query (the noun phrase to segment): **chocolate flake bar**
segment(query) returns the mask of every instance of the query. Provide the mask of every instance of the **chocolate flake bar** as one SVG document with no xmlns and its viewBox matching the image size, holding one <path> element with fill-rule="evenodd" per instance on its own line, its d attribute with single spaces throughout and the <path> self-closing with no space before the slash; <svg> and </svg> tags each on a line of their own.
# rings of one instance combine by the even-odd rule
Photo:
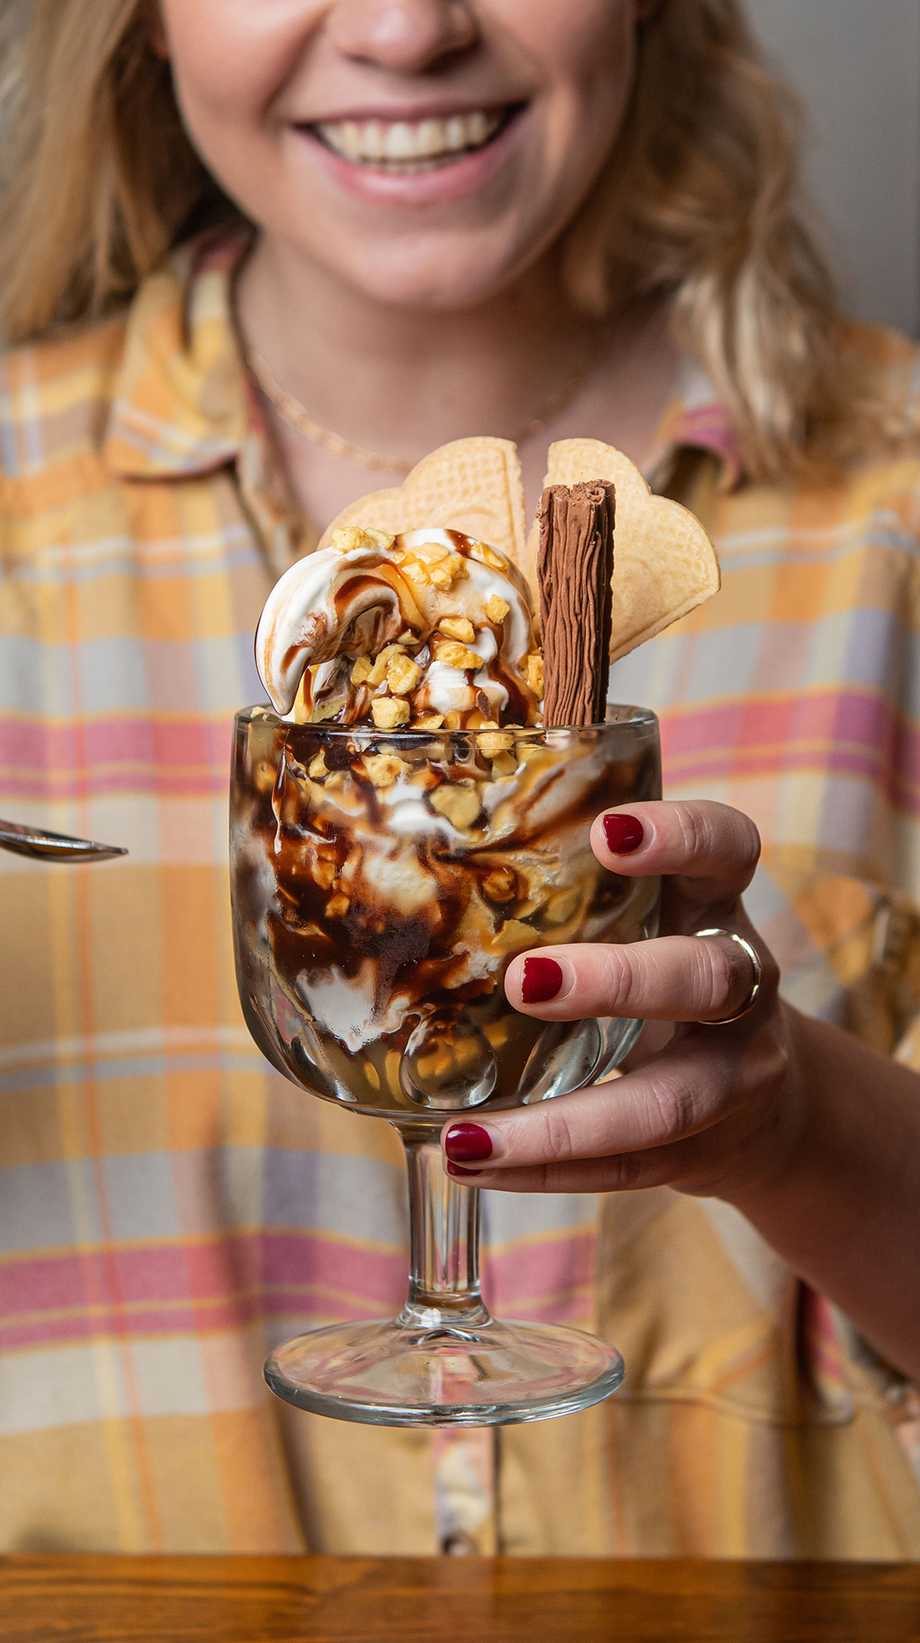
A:
<svg viewBox="0 0 920 1643">
<path fill-rule="evenodd" d="M 612 589 L 615 513 L 615 488 L 612 483 L 584 482 L 572 487 L 553 485 L 545 489 L 538 516 L 540 537 L 538 567 L 545 673 L 544 720 L 545 726 L 578 726 L 605 722 L 612 618 Z"/>
</svg>

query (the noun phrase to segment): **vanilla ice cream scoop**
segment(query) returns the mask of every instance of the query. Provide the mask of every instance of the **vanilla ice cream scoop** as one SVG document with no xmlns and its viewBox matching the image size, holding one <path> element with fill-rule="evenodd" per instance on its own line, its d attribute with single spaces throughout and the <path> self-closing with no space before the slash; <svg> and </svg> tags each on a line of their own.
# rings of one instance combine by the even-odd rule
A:
<svg viewBox="0 0 920 1643">
<path fill-rule="evenodd" d="M 497 719 L 513 701 L 516 714 L 538 701 L 534 669 L 537 645 L 528 589 L 523 576 L 502 554 L 454 530 L 419 530 L 397 536 L 355 527 L 335 532 L 331 545 L 294 563 L 277 582 L 265 605 L 256 633 L 256 660 L 260 678 L 277 713 L 289 716 L 308 668 L 315 671 L 309 700 L 331 702 L 350 724 L 371 717 L 372 699 L 385 700 L 392 689 L 399 714 L 392 725 L 409 722 L 410 713 L 400 705 L 411 695 L 417 713 L 442 714 L 470 712 L 477 703 Z M 397 646 L 404 661 L 402 689 L 392 673 L 375 680 L 368 665 L 389 649 Z"/>
</svg>

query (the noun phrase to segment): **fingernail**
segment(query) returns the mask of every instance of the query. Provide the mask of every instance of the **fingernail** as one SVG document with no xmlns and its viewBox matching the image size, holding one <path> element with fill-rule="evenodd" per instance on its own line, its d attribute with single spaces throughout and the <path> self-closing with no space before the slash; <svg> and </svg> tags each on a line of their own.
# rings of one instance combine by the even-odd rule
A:
<svg viewBox="0 0 920 1643">
<path fill-rule="evenodd" d="M 483 1171 L 465 1168 L 448 1160 L 446 1166 L 446 1170 L 448 1175 L 453 1178 L 461 1178 L 466 1179 L 478 1177 Z"/>
<path fill-rule="evenodd" d="M 521 987 L 522 1002 L 529 1005 L 547 1002 L 558 996 L 563 984 L 564 976 L 562 966 L 555 960 L 549 957 L 537 956 L 524 959 Z"/>
<path fill-rule="evenodd" d="M 444 1145 L 446 1156 L 452 1163 L 461 1164 L 482 1161 L 491 1157 L 493 1149 L 492 1139 L 488 1131 L 479 1125 L 468 1123 L 459 1123 L 451 1126 L 446 1135 Z"/>
<path fill-rule="evenodd" d="M 616 813 L 603 816 L 603 828 L 608 849 L 615 854 L 625 855 L 633 853 L 641 847 L 645 836 L 644 828 L 639 818 L 626 814 Z"/>
</svg>

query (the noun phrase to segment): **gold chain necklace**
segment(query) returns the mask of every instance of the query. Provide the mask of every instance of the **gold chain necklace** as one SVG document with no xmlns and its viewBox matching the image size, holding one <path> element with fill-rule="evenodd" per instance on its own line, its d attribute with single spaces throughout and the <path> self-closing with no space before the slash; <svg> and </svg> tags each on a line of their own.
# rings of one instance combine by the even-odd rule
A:
<svg viewBox="0 0 920 1643">
<path fill-rule="evenodd" d="M 305 407 L 282 387 L 264 358 L 257 350 L 251 350 L 247 361 L 251 376 L 262 395 L 284 420 L 305 438 L 337 459 L 351 461 L 371 471 L 379 471 L 407 476 L 417 462 L 384 455 L 349 440 L 311 418 Z M 544 404 L 540 414 L 532 418 L 513 437 L 513 443 L 521 445 L 544 428 L 551 417 L 571 403 L 597 363 L 600 349 L 592 341 L 577 369 L 560 386 Z M 599 328 L 602 335 L 609 328 L 605 326 Z"/>
</svg>

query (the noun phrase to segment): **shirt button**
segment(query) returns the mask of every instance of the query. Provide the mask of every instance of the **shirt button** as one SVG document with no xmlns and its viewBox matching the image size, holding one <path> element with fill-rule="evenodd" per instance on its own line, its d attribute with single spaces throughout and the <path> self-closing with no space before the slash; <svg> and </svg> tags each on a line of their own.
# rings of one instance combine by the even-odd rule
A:
<svg viewBox="0 0 920 1643">
<path fill-rule="evenodd" d="M 442 1555 L 457 1556 L 476 1555 L 478 1550 L 475 1542 L 470 1535 L 462 1531 L 456 1531 L 443 1537 L 441 1544 Z"/>
</svg>

